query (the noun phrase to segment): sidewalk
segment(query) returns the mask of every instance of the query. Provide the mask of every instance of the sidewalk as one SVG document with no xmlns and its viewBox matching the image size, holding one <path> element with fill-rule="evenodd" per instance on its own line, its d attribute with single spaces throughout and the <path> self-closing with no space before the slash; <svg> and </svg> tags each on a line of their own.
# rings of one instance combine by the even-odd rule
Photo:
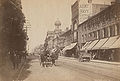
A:
<svg viewBox="0 0 120 81">
<path fill-rule="evenodd" d="M 91 60 L 91 62 L 101 63 L 114 65 L 120 65 L 120 62 L 113 62 L 107 61 L 95 60 Z"/>
<path fill-rule="evenodd" d="M 120 65 L 120 62 L 113 62 L 100 60 L 91 60 L 90 62 L 100 63 L 113 65 Z M 79 60 L 77 58 L 71 57 L 60 56 L 60 57 L 64 57 L 72 60 Z"/>
</svg>

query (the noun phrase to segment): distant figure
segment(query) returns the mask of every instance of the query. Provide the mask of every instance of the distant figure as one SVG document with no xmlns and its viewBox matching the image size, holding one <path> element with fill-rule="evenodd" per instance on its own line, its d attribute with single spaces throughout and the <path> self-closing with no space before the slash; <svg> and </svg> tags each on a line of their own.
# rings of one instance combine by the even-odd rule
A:
<svg viewBox="0 0 120 81">
<path fill-rule="evenodd" d="M 55 53 L 52 53 L 51 58 L 52 62 L 52 66 L 53 65 L 57 66 L 55 64 L 56 57 Z"/>
<path fill-rule="evenodd" d="M 45 66 L 45 61 L 46 59 L 44 54 L 41 54 L 40 57 L 40 66 L 41 64 L 44 68 Z"/>
<path fill-rule="evenodd" d="M 40 53 L 38 57 L 40 64 L 41 66 L 41 57 Z"/>
<path fill-rule="evenodd" d="M 14 51 L 11 51 L 10 54 L 10 58 L 13 65 L 13 69 L 15 69 L 15 55 Z"/>
</svg>

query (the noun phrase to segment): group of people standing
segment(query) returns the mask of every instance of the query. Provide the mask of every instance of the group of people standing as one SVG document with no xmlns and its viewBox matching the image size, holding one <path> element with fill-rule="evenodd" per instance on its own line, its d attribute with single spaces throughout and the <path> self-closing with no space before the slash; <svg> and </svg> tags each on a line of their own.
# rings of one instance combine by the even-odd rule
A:
<svg viewBox="0 0 120 81">
<path fill-rule="evenodd" d="M 59 50 L 57 49 L 55 50 L 54 48 L 53 50 L 49 51 L 51 50 L 46 50 L 42 52 L 44 53 L 39 54 L 40 65 L 42 65 L 43 67 L 54 66 L 52 65 L 56 66 L 55 62 L 58 58 L 59 54 Z"/>
</svg>

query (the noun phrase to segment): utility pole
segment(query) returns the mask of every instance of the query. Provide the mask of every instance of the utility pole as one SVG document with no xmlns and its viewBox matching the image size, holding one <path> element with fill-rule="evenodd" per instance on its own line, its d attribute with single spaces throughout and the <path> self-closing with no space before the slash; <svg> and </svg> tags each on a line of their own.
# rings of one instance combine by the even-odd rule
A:
<svg viewBox="0 0 120 81">
<path fill-rule="evenodd" d="M 29 48 L 28 41 L 29 40 L 28 33 L 28 28 L 32 28 L 31 27 L 29 20 L 26 20 L 26 23 L 24 24 L 24 28 L 27 35 L 27 49 L 29 52 Z"/>
</svg>

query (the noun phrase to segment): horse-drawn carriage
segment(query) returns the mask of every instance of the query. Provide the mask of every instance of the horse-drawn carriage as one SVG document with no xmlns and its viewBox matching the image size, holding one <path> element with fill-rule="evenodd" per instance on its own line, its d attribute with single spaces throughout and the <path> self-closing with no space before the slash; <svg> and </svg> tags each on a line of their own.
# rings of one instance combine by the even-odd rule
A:
<svg viewBox="0 0 120 81">
<path fill-rule="evenodd" d="M 58 58 L 58 50 L 52 49 L 54 50 L 48 51 L 50 50 L 45 50 L 40 56 L 41 63 L 39 63 L 43 65 L 41 66 L 46 66 L 46 67 L 50 66 L 55 65 L 55 60 L 59 59 Z"/>
</svg>

